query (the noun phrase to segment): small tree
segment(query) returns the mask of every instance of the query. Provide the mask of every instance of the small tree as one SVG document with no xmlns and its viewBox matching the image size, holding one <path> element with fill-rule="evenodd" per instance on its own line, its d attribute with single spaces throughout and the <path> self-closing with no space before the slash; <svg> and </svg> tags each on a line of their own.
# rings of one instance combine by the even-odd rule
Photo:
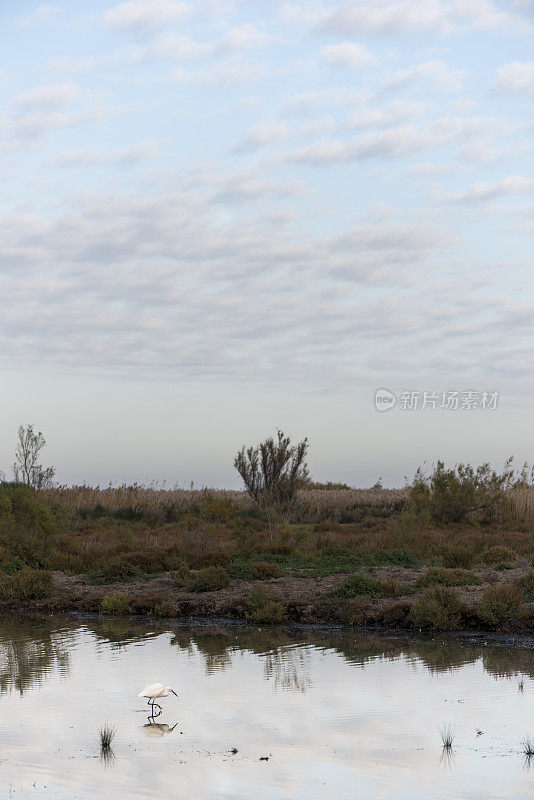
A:
<svg viewBox="0 0 534 800">
<path fill-rule="evenodd" d="M 238 452 L 234 460 L 234 466 L 241 476 L 248 494 L 260 505 L 268 510 L 273 508 L 284 515 L 289 514 L 296 497 L 297 490 L 309 480 L 309 473 L 305 460 L 308 448 L 307 438 L 296 445 L 292 445 L 290 438 L 278 429 L 276 438 L 270 437 L 255 447 L 243 448 Z"/>
<path fill-rule="evenodd" d="M 42 432 L 35 433 L 32 425 L 28 424 L 25 429 L 22 425 L 18 430 L 18 443 L 15 454 L 15 461 L 13 468 L 15 480 L 36 489 L 44 489 L 51 485 L 56 470 L 52 467 L 45 468 L 38 462 L 40 450 L 47 444 Z"/>
</svg>

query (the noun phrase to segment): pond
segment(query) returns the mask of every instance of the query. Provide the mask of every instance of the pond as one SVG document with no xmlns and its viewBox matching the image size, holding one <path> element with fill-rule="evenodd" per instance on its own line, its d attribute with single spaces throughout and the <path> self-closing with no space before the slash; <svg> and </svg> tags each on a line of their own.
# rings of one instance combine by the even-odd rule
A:
<svg viewBox="0 0 534 800">
<path fill-rule="evenodd" d="M 369 632 L 261 629 L 229 626 L 185 627 L 116 620 L 96 620 L 71 617 L 10 617 L 0 618 L 0 671 L 1 707 L 0 796 L 8 798 L 152 798 L 298 800 L 357 798 L 361 800 L 440 798 L 520 799 L 533 797 L 534 767 L 522 752 L 521 740 L 534 734 L 534 651 L 526 646 L 443 637 L 415 638 Z M 179 695 L 161 699 L 162 713 L 150 719 L 146 701 L 136 698 L 145 685 L 158 681 L 173 686 Z M 109 751 L 101 751 L 99 729 L 108 723 L 116 730 Z M 442 749 L 440 727 L 451 727 L 454 738 L 452 749 Z"/>
</svg>

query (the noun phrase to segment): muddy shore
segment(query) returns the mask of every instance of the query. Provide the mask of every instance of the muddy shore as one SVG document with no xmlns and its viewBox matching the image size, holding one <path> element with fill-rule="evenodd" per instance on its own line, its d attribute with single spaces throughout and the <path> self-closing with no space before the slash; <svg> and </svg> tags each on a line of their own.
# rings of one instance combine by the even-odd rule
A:
<svg viewBox="0 0 534 800">
<path fill-rule="evenodd" d="M 427 568 L 412 569 L 395 566 L 373 568 L 369 573 L 379 580 L 393 582 L 398 587 L 395 596 L 380 599 L 358 598 L 349 615 L 343 602 L 335 599 L 334 592 L 346 578 L 347 574 L 334 574 L 323 577 L 297 577 L 287 574 L 282 577 L 256 581 L 235 579 L 226 587 L 217 591 L 192 592 L 176 585 L 169 572 L 143 580 L 117 581 L 96 585 L 85 575 L 70 575 L 57 571 L 53 572 L 53 588 L 48 597 L 25 604 L 25 608 L 36 611 L 74 611 L 100 613 L 104 597 L 120 593 L 128 597 L 130 613 L 149 617 L 192 618 L 227 620 L 244 619 L 243 604 L 253 588 L 260 586 L 272 600 L 284 605 L 287 623 L 292 623 L 383 627 L 391 630 L 413 628 L 410 618 L 411 607 L 423 594 L 416 584 Z M 480 580 L 480 584 L 454 587 L 463 605 L 457 630 L 466 631 L 488 630 L 508 634 L 534 634 L 534 603 L 524 603 L 514 616 L 501 625 L 492 627 L 483 624 L 477 614 L 477 608 L 485 591 L 491 586 L 511 584 L 531 571 L 531 566 L 525 561 L 513 569 L 498 571 L 488 566 L 481 565 L 473 570 Z M 0 608 L 7 610 L 8 606 L 0 601 Z"/>
</svg>

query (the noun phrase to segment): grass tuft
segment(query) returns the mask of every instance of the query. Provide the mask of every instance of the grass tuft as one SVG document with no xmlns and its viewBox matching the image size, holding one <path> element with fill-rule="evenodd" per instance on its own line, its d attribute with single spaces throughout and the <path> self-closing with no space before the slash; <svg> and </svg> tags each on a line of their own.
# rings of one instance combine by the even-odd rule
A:
<svg viewBox="0 0 534 800">
<path fill-rule="evenodd" d="M 437 727 L 441 738 L 443 748 L 447 750 L 451 750 L 454 742 L 454 727 L 449 723 L 445 723 Z"/>
<path fill-rule="evenodd" d="M 116 730 L 114 726 L 108 723 L 107 723 L 102 726 L 99 729 L 100 746 L 102 751 L 105 751 L 110 749 L 114 737 L 116 733 Z"/>
</svg>

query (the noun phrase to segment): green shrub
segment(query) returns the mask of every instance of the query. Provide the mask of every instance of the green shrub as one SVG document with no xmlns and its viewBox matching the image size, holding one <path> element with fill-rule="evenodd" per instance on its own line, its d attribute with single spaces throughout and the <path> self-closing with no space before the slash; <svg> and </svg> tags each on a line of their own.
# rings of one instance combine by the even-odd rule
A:
<svg viewBox="0 0 534 800">
<path fill-rule="evenodd" d="M 478 608 L 478 615 L 482 621 L 491 626 L 496 626 L 505 622 L 514 616 L 517 612 L 521 603 L 521 590 L 514 584 L 502 585 L 497 584 L 487 589 L 484 593 Z"/>
<path fill-rule="evenodd" d="M 427 589 L 421 598 L 412 606 L 411 615 L 412 624 L 417 628 L 425 630 L 453 630 L 458 627 L 460 620 L 461 601 L 454 589 L 439 585 L 432 588 Z"/>
<path fill-rule="evenodd" d="M 456 568 L 469 569 L 475 564 L 475 552 L 473 548 L 468 546 L 454 545 L 456 546 L 449 546 L 443 550 L 442 560 L 444 567 L 453 569 Z"/>
<path fill-rule="evenodd" d="M 188 587 L 191 591 L 195 592 L 216 591 L 225 588 L 230 582 L 230 578 L 227 572 L 223 567 L 215 566 L 211 566 L 200 570 L 192 579 Z"/>
<path fill-rule="evenodd" d="M 516 551 L 504 545 L 496 545 L 486 549 L 481 553 L 480 560 L 485 563 L 494 564 L 513 565 L 517 561 L 518 555 Z"/>
<path fill-rule="evenodd" d="M 441 525 L 461 522 L 469 518 L 485 524 L 501 519 L 507 506 L 505 490 L 511 486 L 515 478 L 510 460 L 506 465 L 502 474 L 495 473 L 487 462 L 475 468 L 468 464 L 458 464 L 454 467 L 447 469 L 442 461 L 438 461 L 431 474 L 426 476 L 418 469 L 411 487 L 407 504 L 408 510 L 423 518 L 431 520 Z"/>
<path fill-rule="evenodd" d="M 463 569 L 430 568 L 424 575 L 420 576 L 417 582 L 418 586 L 423 587 L 436 585 L 451 586 L 476 585 L 481 584 L 482 580 L 474 573 Z"/>
<path fill-rule="evenodd" d="M 257 624 L 269 624 L 278 625 L 283 623 L 287 617 L 286 609 L 284 604 L 273 599 L 268 595 L 263 587 L 258 586 L 253 588 L 245 599 L 241 611 L 247 619 Z"/>
<path fill-rule="evenodd" d="M 514 581 L 514 585 L 518 588 L 525 602 L 534 602 L 534 569 L 524 576 Z"/>
<path fill-rule="evenodd" d="M 284 571 L 278 564 L 266 562 L 257 562 L 250 565 L 249 570 L 249 578 L 252 580 L 263 580 L 280 577 L 284 575 Z"/>
<path fill-rule="evenodd" d="M 101 607 L 101 613 L 112 615 L 127 615 L 130 611 L 130 599 L 128 595 L 122 592 L 118 592 L 110 595 L 106 595 L 102 600 Z"/>
<path fill-rule="evenodd" d="M 10 576 L 2 576 L 0 579 L 0 591 L 6 601 L 12 603 L 16 603 L 42 599 L 50 594 L 53 587 L 53 582 L 51 573 L 46 570 L 24 568 L 19 570 Z"/>
<path fill-rule="evenodd" d="M 382 582 L 370 577 L 359 573 L 355 573 L 344 580 L 340 586 L 335 590 L 334 594 L 339 597 L 352 598 L 363 596 L 377 598 L 382 597 L 387 593 L 384 585 Z"/>
</svg>

